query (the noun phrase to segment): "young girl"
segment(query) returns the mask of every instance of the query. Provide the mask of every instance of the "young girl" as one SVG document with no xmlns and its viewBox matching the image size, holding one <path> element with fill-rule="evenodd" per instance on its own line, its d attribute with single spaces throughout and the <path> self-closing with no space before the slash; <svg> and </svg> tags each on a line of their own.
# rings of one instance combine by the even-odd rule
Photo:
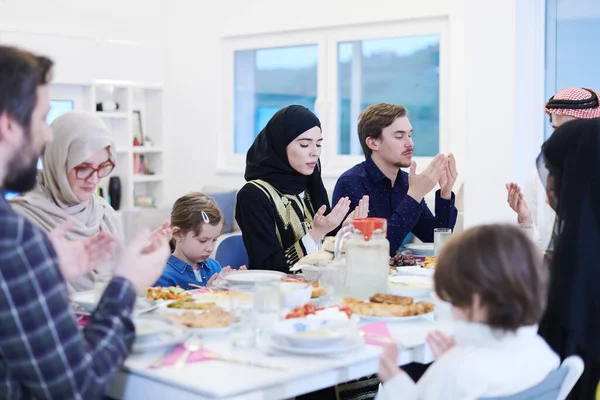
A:
<svg viewBox="0 0 600 400">
<path fill-rule="evenodd" d="M 434 278 L 436 295 L 452 304 L 452 314 L 456 322 L 453 340 L 438 331 L 430 335 L 428 341 L 437 359 L 417 384 L 397 367 L 398 351 L 396 346 L 387 347 L 381 355 L 379 375 L 384 386 L 377 399 L 459 399 L 464 400 L 513 395 L 540 383 L 548 374 L 559 366 L 560 359 L 537 333 L 537 324 L 542 315 L 546 303 L 548 277 L 541 253 L 518 227 L 498 225 L 473 228 L 453 238 L 440 255 Z"/>
<path fill-rule="evenodd" d="M 201 193 L 192 192 L 176 200 L 171 215 L 172 238 L 171 243 L 173 253 L 168 260 L 162 276 L 161 276 L 154 286 L 179 286 L 187 291 L 197 288 L 190 285 L 210 286 L 221 272 L 231 271 L 230 267 L 222 268 L 218 261 L 209 258 L 214 250 L 215 244 L 225 227 L 225 218 L 213 199 Z M 243 265 L 240 269 L 247 269 Z"/>
</svg>

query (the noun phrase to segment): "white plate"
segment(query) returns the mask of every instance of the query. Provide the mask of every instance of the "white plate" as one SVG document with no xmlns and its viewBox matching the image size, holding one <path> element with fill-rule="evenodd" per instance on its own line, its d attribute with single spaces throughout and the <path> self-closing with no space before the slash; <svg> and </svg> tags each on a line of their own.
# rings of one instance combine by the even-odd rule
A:
<svg viewBox="0 0 600 400">
<path fill-rule="evenodd" d="M 136 340 L 145 342 L 156 339 L 159 336 L 171 330 L 173 325 L 173 324 L 168 321 L 162 319 L 149 317 L 138 317 L 133 319 L 134 324 L 136 333 Z"/>
<path fill-rule="evenodd" d="M 433 269 L 424 268 L 416 266 L 407 266 L 403 267 L 396 267 L 396 270 L 399 275 L 406 275 L 421 276 L 432 277 L 434 274 L 435 270 Z"/>
<path fill-rule="evenodd" d="M 388 293 L 400 296 L 413 297 L 422 297 L 429 296 L 434 289 L 434 286 L 432 277 L 422 276 L 397 275 L 389 277 Z"/>
<path fill-rule="evenodd" d="M 329 355 L 333 354 L 344 353 L 358 349 L 364 346 L 364 342 L 359 335 L 356 340 L 348 341 L 344 341 L 337 345 L 323 347 L 309 348 L 294 347 L 284 343 L 279 343 L 273 340 L 268 345 L 271 349 L 293 354 L 304 355 Z"/>
<path fill-rule="evenodd" d="M 71 294 L 70 298 L 72 302 L 77 304 L 87 312 L 92 313 L 95 309 L 97 305 L 96 299 L 96 295 L 94 290 L 90 290 L 88 291 L 76 292 Z M 143 313 L 148 312 L 157 308 L 157 304 L 150 300 L 143 298 L 137 297 L 135 302 L 134 313 L 137 315 Z"/>
<path fill-rule="evenodd" d="M 226 327 L 216 328 L 188 328 L 189 331 L 199 336 L 203 336 L 205 337 L 207 336 L 224 335 L 228 334 L 231 329 L 231 325 Z"/>
<path fill-rule="evenodd" d="M 156 337 L 155 340 L 147 341 L 142 341 L 136 340 L 133 345 L 132 352 L 135 353 L 144 353 L 175 346 L 184 342 L 191 333 L 188 329 L 183 328 L 172 324 L 171 329 Z"/>
<path fill-rule="evenodd" d="M 161 303 L 157 305 L 157 312 L 164 314 L 174 314 L 181 315 L 185 312 L 191 312 L 195 314 L 203 313 L 208 310 L 197 310 L 189 309 L 171 308 L 167 307 L 176 300 L 169 300 Z M 215 303 L 215 305 L 224 309 L 227 310 L 230 308 L 230 302 L 227 300 L 223 300 L 219 301 L 214 299 L 208 299 L 198 298 L 194 297 L 194 300 L 200 303 Z"/>
<path fill-rule="evenodd" d="M 434 244 L 432 243 L 414 243 L 410 244 L 405 244 L 404 248 L 411 251 L 413 255 L 418 256 L 433 256 L 434 254 Z"/>
<path fill-rule="evenodd" d="M 383 321 L 388 322 L 402 322 L 415 320 L 424 317 L 429 317 L 435 315 L 432 311 L 431 313 L 423 314 L 414 316 L 396 317 L 388 317 L 368 316 L 357 314 L 353 314 L 359 316 L 362 320 L 366 321 L 379 322 Z"/>
<path fill-rule="evenodd" d="M 239 271 L 235 270 L 237 271 L 233 271 L 221 274 L 221 278 L 231 284 L 241 284 L 254 285 L 257 281 L 274 280 L 280 279 L 283 277 L 287 276 L 285 273 L 277 271 L 263 270 L 247 270 Z"/>
</svg>

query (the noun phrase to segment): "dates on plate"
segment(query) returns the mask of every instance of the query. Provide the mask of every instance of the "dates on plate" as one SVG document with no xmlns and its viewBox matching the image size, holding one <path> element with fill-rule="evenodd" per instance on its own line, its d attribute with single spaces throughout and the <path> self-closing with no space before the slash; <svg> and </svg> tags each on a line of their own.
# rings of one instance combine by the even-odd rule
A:
<svg viewBox="0 0 600 400">
<path fill-rule="evenodd" d="M 403 250 L 405 251 L 398 252 L 392 257 L 390 259 L 389 265 L 392 267 L 415 266 L 416 262 L 414 255 L 408 250 Z"/>
</svg>

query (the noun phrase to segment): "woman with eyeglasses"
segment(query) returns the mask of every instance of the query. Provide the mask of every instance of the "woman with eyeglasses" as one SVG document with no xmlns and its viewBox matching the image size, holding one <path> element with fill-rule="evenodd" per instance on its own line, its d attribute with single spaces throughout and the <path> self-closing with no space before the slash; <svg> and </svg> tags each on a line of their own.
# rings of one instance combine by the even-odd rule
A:
<svg viewBox="0 0 600 400">
<path fill-rule="evenodd" d="M 73 225 L 67 236 L 71 240 L 91 237 L 101 232 L 107 232 L 116 237 L 118 243 L 123 244 L 123 234 L 113 209 L 104 199 L 96 194 L 101 179 L 108 177 L 115 168 L 116 149 L 109 130 L 102 120 L 93 114 L 81 111 L 72 111 L 60 116 L 50 125 L 55 139 L 46 146 L 42 154 L 43 169 L 38 172 L 38 181 L 34 190 L 11 200 L 13 208 L 49 233 L 68 219 L 73 219 Z M 95 273 L 90 273 L 69 282 L 69 291 L 80 291 L 94 289 Z"/>
</svg>

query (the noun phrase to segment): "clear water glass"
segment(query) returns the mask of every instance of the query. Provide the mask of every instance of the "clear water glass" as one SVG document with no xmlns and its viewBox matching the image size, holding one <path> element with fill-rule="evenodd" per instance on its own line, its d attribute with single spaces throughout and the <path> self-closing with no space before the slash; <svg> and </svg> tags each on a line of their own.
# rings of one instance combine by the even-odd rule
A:
<svg viewBox="0 0 600 400">
<path fill-rule="evenodd" d="M 230 302 L 231 324 L 230 338 L 232 343 L 232 348 L 245 349 L 254 347 L 256 343 L 256 326 L 253 309 L 252 288 L 247 285 L 234 284 L 230 284 L 229 293 Z"/>
<path fill-rule="evenodd" d="M 443 248 L 452 236 L 452 230 L 449 228 L 435 228 L 434 231 L 434 257 L 438 257 L 441 252 Z"/>
<path fill-rule="evenodd" d="M 325 290 L 324 301 L 328 305 L 338 305 L 341 301 L 342 296 L 343 298 L 346 282 L 346 265 L 344 260 L 337 260 L 320 267 L 319 271 L 320 275 L 320 282 L 324 289 Z"/>
<path fill-rule="evenodd" d="M 274 280 L 269 280 L 259 281 L 255 283 L 253 301 L 253 309 L 256 326 L 257 339 L 259 342 L 264 340 L 269 339 L 275 325 L 280 321 L 282 312 L 282 306 L 281 283 L 279 279 Z"/>
</svg>

